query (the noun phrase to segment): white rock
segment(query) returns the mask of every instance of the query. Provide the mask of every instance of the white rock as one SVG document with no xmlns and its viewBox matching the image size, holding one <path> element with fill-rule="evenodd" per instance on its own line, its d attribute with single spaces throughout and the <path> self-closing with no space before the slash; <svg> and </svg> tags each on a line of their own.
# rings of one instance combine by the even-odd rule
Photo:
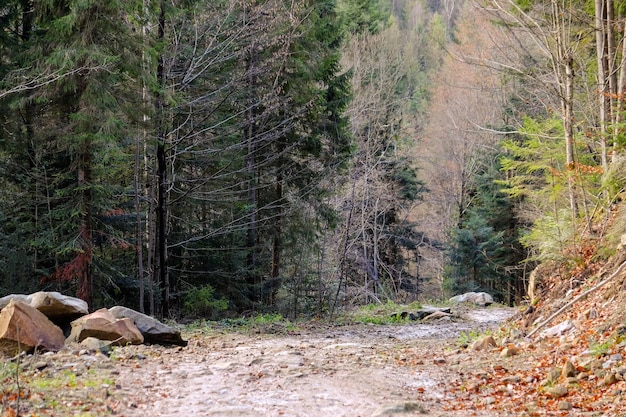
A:
<svg viewBox="0 0 626 417">
<path fill-rule="evenodd" d="M 574 323 L 570 319 L 563 322 L 547 329 L 540 334 L 545 337 L 551 337 L 560 336 L 575 329 Z"/>
<path fill-rule="evenodd" d="M 470 292 L 458 295 L 457 295 L 449 299 L 449 302 L 455 304 L 464 303 L 464 302 L 476 304 L 477 305 L 486 306 L 494 303 L 493 297 L 489 294 L 484 292 Z"/>
</svg>

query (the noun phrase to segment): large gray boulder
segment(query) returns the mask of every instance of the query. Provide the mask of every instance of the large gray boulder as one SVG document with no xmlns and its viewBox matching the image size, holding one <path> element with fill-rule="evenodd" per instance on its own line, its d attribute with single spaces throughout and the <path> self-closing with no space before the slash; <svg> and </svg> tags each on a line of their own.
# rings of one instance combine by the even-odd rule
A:
<svg viewBox="0 0 626 417">
<path fill-rule="evenodd" d="M 29 297 L 29 304 L 43 313 L 52 320 L 59 319 L 73 319 L 88 314 L 88 304 L 84 300 L 74 297 L 64 295 L 58 292 L 42 292 L 33 293 Z"/>
<path fill-rule="evenodd" d="M 144 342 L 155 344 L 172 344 L 182 346 L 186 346 L 188 342 L 182 339 L 180 330 L 167 325 L 150 316 L 122 306 L 116 306 L 109 309 L 109 312 L 118 319 L 125 318 L 131 319 L 140 331 L 144 338 Z"/>
<path fill-rule="evenodd" d="M 86 302 L 78 298 L 64 295 L 58 292 L 47 292 L 41 291 L 29 295 L 19 294 L 11 294 L 4 297 L 0 298 L 0 310 L 8 305 L 11 300 L 18 300 L 28 304 L 32 307 L 37 309 L 53 321 L 60 320 L 72 320 L 88 313 L 88 306 Z"/>
<path fill-rule="evenodd" d="M 486 306 L 490 305 L 494 303 L 493 297 L 489 294 L 485 292 L 469 292 L 463 294 L 457 295 L 449 299 L 449 302 L 453 304 L 469 303 L 481 306 Z"/>
<path fill-rule="evenodd" d="M 26 302 L 24 303 L 30 304 L 29 299 L 30 295 L 20 294 L 10 294 L 0 298 L 0 310 L 1 310 L 9 304 L 12 300 Z"/>
<path fill-rule="evenodd" d="M 0 352 L 6 355 L 12 356 L 22 351 L 27 352 L 31 351 L 35 348 L 41 348 L 51 351 L 57 351 L 63 347 L 65 338 L 61 329 L 53 323 L 42 313 L 28 304 L 19 300 L 13 299 L 4 307 L 0 313 Z"/>
</svg>

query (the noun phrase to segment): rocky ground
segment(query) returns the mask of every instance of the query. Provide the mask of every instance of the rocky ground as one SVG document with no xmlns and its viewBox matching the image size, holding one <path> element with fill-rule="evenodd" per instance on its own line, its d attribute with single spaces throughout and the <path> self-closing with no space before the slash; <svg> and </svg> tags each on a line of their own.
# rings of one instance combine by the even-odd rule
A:
<svg viewBox="0 0 626 417">
<path fill-rule="evenodd" d="M 445 385 L 448 378 L 446 350 L 452 349 L 461 332 L 482 332 L 511 313 L 507 308 L 476 312 L 477 320 L 385 326 L 357 325 L 333 327 L 308 325 L 296 330 L 274 328 L 275 334 L 251 334 L 221 333 L 192 338 L 190 346 L 181 352 L 163 352 L 157 359 L 140 361 L 141 374 L 125 368 L 118 377 L 125 400 L 122 405 L 124 416 L 156 415 L 163 416 L 195 415 L 200 416 L 380 416 L 398 413 L 416 415 L 444 409 L 442 402 L 446 399 Z M 143 386 L 145 391 L 137 393 L 136 386 Z"/>
<path fill-rule="evenodd" d="M 19 368 L 4 366 L 2 393 L 2 413 L 8 416 L 238 416 L 367 417 L 428 415 L 435 416 L 626 416 L 624 405 L 625 384 L 621 377 L 621 360 L 614 351 L 584 352 L 580 350 L 582 333 L 532 339 L 512 338 L 520 321 L 510 322 L 505 331 L 501 323 L 514 314 L 523 317 L 517 310 L 492 307 L 465 311 L 456 318 L 428 323 L 412 322 L 394 325 L 329 325 L 315 322 L 293 325 L 281 322 L 241 330 L 223 327 L 197 327 L 185 335 L 189 341 L 188 347 L 128 346 L 114 349 L 107 354 L 67 349 L 59 353 L 16 358 L 7 364 L 20 364 Z M 489 334 L 493 336 L 497 345 L 471 346 Z M 575 362 L 573 376 L 563 375 L 565 359 Z"/>
<path fill-rule="evenodd" d="M 188 335 L 188 347 L 130 346 L 113 349 L 108 355 L 68 349 L 58 353 L 20 358 L 23 395 L 15 396 L 15 377 L 11 374 L 4 377 L 4 415 L 15 415 L 16 406 L 20 406 L 20 415 L 36 415 L 205 416 L 383 416 L 396 414 L 411 415 L 452 415 L 446 408 L 450 395 L 446 388 L 453 376 L 450 366 L 457 366 L 454 352 L 464 340 L 492 329 L 513 313 L 511 309 L 492 308 L 469 311 L 464 317 L 427 324 L 411 323 L 399 325 L 353 325 L 331 326 L 319 323 L 308 323 L 295 326 L 282 323 L 274 323 L 243 332 L 224 328 L 198 328 Z M 30 381 L 43 381 L 45 386 L 30 386 Z"/>
</svg>

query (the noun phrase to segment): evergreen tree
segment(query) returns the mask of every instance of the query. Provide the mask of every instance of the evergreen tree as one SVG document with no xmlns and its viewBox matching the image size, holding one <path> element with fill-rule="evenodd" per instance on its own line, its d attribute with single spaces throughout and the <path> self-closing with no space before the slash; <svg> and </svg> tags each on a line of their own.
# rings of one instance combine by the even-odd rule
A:
<svg viewBox="0 0 626 417">
<path fill-rule="evenodd" d="M 282 267 L 291 263 L 289 256 L 300 256 L 285 249 L 284 243 L 289 235 L 310 235 L 310 231 L 291 226 L 294 222 L 309 216 L 308 225 L 313 229 L 316 222 L 315 197 L 323 192 L 322 178 L 338 168 L 350 149 L 342 113 L 348 96 L 347 75 L 338 75 L 341 34 L 333 2 L 294 1 L 287 10 L 281 2 L 242 1 L 210 4 L 198 3 L 192 8 L 167 15 L 165 37 L 172 46 L 163 51 L 165 78 L 163 82 L 164 93 L 169 98 L 165 154 L 167 171 L 176 174 L 166 179 L 167 237 L 167 265 L 163 271 L 169 275 L 172 292 L 179 293 L 190 287 L 212 286 L 220 296 L 225 294 L 235 308 L 255 308 L 263 302 L 270 304 L 283 279 Z M 206 16 L 199 26 L 195 16 Z"/>
<path fill-rule="evenodd" d="M 481 159 L 482 167 L 478 172 L 468 190 L 471 203 L 459 221 L 459 227 L 452 231 L 450 240 L 449 261 L 447 268 L 448 290 L 455 294 L 470 291 L 486 291 L 491 293 L 498 299 L 510 304 L 521 301 L 525 291 L 522 262 L 527 256 L 519 241 L 518 231 L 521 226 L 515 216 L 516 205 L 501 189 L 500 181 L 503 176 L 499 162 L 500 156 L 495 153 L 484 155 Z"/>
<path fill-rule="evenodd" d="M 129 131 L 133 105 L 133 82 L 139 75 L 136 56 L 140 56 L 136 36 L 127 23 L 131 5 L 119 2 L 24 2 L 30 26 L 14 62 L 14 68 L 5 79 L 7 90 L 20 91 L 19 85 L 26 86 L 23 93 L 10 95 L 6 105 L 22 116 L 21 127 L 22 135 L 11 137 L 12 158 L 7 180 L 24 191 L 16 203 L 23 215 L 14 217 L 16 224 L 28 227 L 28 238 L 22 242 L 21 250 L 34 255 L 35 270 L 46 274 L 49 279 L 73 283 L 77 288 L 78 295 L 92 304 L 93 299 L 96 250 L 94 243 L 96 238 L 109 243 L 112 237 L 98 219 L 114 208 L 123 208 L 124 201 L 113 202 L 113 195 L 121 196 L 125 185 L 116 174 L 125 167 L 119 163 Z"/>
</svg>

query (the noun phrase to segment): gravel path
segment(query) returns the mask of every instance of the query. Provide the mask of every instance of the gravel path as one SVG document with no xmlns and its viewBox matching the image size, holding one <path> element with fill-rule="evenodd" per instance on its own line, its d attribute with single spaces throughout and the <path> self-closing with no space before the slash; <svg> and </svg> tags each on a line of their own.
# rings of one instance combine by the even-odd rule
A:
<svg viewBox="0 0 626 417">
<path fill-rule="evenodd" d="M 274 334 L 253 334 L 204 332 L 191 336 L 188 348 L 165 348 L 145 346 L 129 346 L 120 351 L 126 357 L 117 364 L 119 393 L 123 399 L 119 413 L 127 417 L 142 416 L 215 416 L 365 417 L 400 415 L 463 416 L 445 411 L 446 394 L 445 387 L 450 371 L 442 354 L 447 350 L 453 349 L 462 332 L 483 331 L 500 323 L 512 315 L 513 310 L 504 308 L 488 308 L 466 311 L 466 319 L 423 324 L 419 323 L 389 326 L 357 325 L 333 327 L 313 327 Z"/>
</svg>

